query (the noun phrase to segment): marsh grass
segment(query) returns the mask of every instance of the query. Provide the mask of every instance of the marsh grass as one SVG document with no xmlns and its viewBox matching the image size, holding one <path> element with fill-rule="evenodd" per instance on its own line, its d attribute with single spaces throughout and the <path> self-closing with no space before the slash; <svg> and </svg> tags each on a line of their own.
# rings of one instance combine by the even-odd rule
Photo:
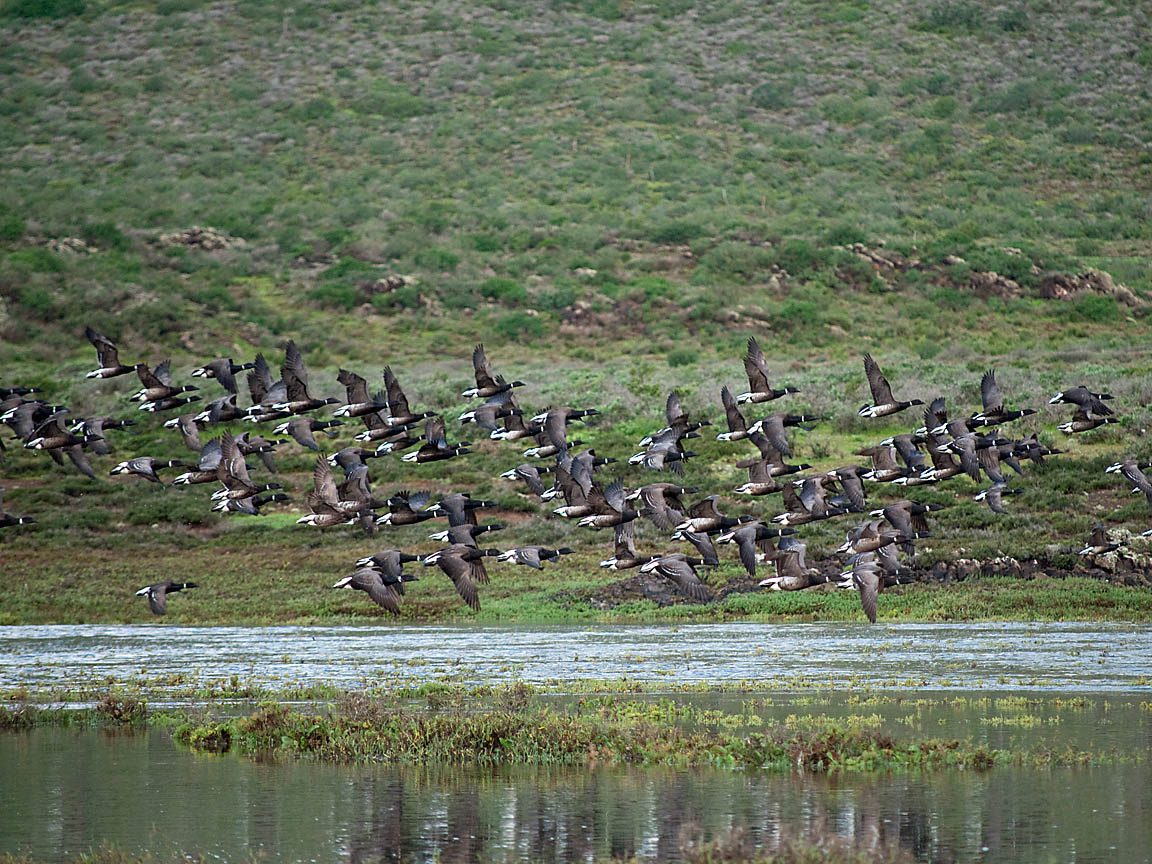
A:
<svg viewBox="0 0 1152 864">
<path fill-rule="evenodd" d="M 887 731 L 878 713 L 852 713 L 838 718 L 811 712 L 829 704 L 828 697 L 787 694 L 788 704 L 801 710 L 769 725 L 758 715 L 773 708 L 774 696 L 747 684 L 722 688 L 692 685 L 676 695 L 635 684 L 623 689 L 620 681 L 601 684 L 584 682 L 558 700 L 549 689 L 518 684 L 474 687 L 424 683 L 414 689 L 393 684 L 376 691 L 339 692 L 309 708 L 270 700 L 237 717 L 233 701 L 209 702 L 191 712 L 168 710 L 147 715 L 146 723 L 170 729 L 176 740 L 193 750 L 209 753 L 236 752 L 254 758 L 301 758 L 340 762 L 384 761 L 409 764 L 511 765 L 516 764 L 632 764 L 816 773 L 936 770 L 946 768 L 985 770 L 1004 765 L 1110 765 L 1125 755 L 1050 748 L 1004 750 L 960 740 L 923 737 L 917 723 Z M 981 725 L 1017 728 L 1057 724 L 1065 714 L 1096 709 L 1090 701 L 1015 697 L 925 697 L 870 692 L 850 704 L 855 711 L 893 710 L 908 711 L 976 710 L 987 714 Z M 101 695 L 94 710 L 37 709 L 34 702 L 3 710 L 4 730 L 21 731 L 47 725 L 76 724 L 116 728 L 123 726 L 100 707 L 111 699 L 125 701 L 128 690 Z M 702 694 L 740 693 L 743 701 L 735 711 L 714 708 L 698 701 Z M 143 722 L 133 722 L 127 729 L 141 729 Z M 278 698 L 299 696 L 282 692 Z"/>
<path fill-rule="evenodd" d="M 868 724 L 838 727 L 832 722 L 817 730 L 733 733 L 719 716 L 687 710 L 692 726 L 681 725 L 682 718 L 650 704 L 624 705 L 607 715 L 602 700 L 589 712 L 578 706 L 568 710 L 526 705 L 513 708 L 423 713 L 396 707 L 382 712 L 359 700 L 346 717 L 339 706 L 325 716 L 295 711 L 281 705 L 265 705 L 249 717 L 205 725 L 194 721 L 176 727 L 175 738 L 187 746 L 219 753 L 234 748 L 247 755 L 309 757 L 329 761 L 385 761 L 406 763 L 495 764 L 634 764 L 686 767 L 694 765 L 822 772 L 964 767 L 982 770 L 1007 761 L 1009 755 L 952 741 L 899 742 Z"/>
</svg>

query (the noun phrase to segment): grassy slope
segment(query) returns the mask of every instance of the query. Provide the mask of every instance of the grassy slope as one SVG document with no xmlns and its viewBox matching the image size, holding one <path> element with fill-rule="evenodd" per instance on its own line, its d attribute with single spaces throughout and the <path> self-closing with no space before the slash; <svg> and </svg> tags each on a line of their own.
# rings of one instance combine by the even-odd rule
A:
<svg viewBox="0 0 1152 864">
<path fill-rule="evenodd" d="M 1012 555 L 1070 568 L 1087 527 L 1099 519 L 1141 531 L 1149 511 L 1100 469 L 1117 455 L 1148 455 L 1149 325 L 1145 313 L 1097 295 L 1061 302 L 1034 299 L 1038 271 L 1102 267 L 1145 296 L 1151 221 L 1147 217 L 1148 54 L 1126 9 L 1105 5 L 1069 13 L 1055 3 L 717 4 L 492 4 L 462 12 L 450 4 L 328 4 L 286 14 L 281 3 L 89 3 L 82 15 L 25 19 L 16 13 L 65 4 L 5 3 L 0 176 L 0 383 L 36 384 L 78 413 L 128 414 L 127 384 L 84 381 L 92 353 L 80 334 L 88 322 L 117 339 L 129 359 L 172 359 L 180 375 L 210 355 L 267 353 L 275 365 L 285 338 L 303 345 L 317 390 L 335 395 L 338 366 L 372 377 L 389 362 L 417 402 L 459 414 L 472 343 L 483 340 L 499 370 L 529 382 L 523 404 L 596 404 L 605 415 L 578 434 L 599 450 L 626 459 L 639 437 L 659 425 L 664 395 L 675 386 L 693 412 L 719 420 L 718 384 L 739 385 L 744 340 L 757 334 L 782 380 L 803 390 L 787 404 L 832 418 L 796 439 L 797 456 L 824 469 L 852 460 L 853 450 L 916 424 L 918 417 L 866 424 L 853 416 L 866 394 L 858 356 L 869 349 L 909 396 L 946 395 L 955 413 L 975 406 L 980 371 L 995 365 L 1010 403 L 1035 406 L 1056 389 L 1083 381 L 1115 392 L 1124 422 L 1083 439 L 1058 441 L 1069 456 L 1025 476 L 1003 519 L 969 501 L 977 486 L 963 479 L 919 496 L 949 504 L 923 560 Z M 122 478 L 91 483 L 11 446 L 0 469 L 10 510 L 35 514 L 39 528 L 5 530 L 0 621 L 140 620 L 148 616 L 129 592 L 158 575 L 195 575 L 207 588 L 172 600 L 173 621 L 373 618 L 361 595 L 319 591 L 376 546 L 433 549 L 419 528 L 374 538 L 293 527 L 313 460 L 291 444 L 279 459 L 297 503 L 256 521 L 209 516 L 202 489 L 160 489 Z M 444 467 L 410 469 L 391 459 L 372 463 L 377 488 L 470 489 L 501 504 L 494 517 L 514 525 L 494 545 L 530 542 L 576 546 L 580 552 L 545 574 L 501 567 L 483 592 L 486 620 L 656 615 L 644 601 L 601 614 L 583 598 L 608 580 L 595 567 L 611 540 L 534 516 L 542 509 L 492 477 L 519 461 L 512 447 L 485 441 L 471 458 Z M 1147 597 L 1086 584 L 1039 611 L 1028 607 L 1035 586 L 1011 586 L 987 605 L 963 591 L 910 589 L 882 611 L 926 618 L 1029 615 L 1147 617 Z M 733 597 L 719 614 L 859 617 L 851 596 Z M 713 492 L 741 482 L 732 462 L 746 450 L 701 440 L 687 479 Z M 438 572 L 424 571 L 405 607 L 413 618 L 469 617 Z M 880 279 L 839 244 L 881 242 L 932 267 Z M 245 243 L 216 253 L 164 246 L 160 234 L 208 223 Z M 184 455 L 153 418 L 115 441 L 117 455 Z M 980 299 L 966 289 L 970 269 L 992 269 L 1020 280 L 1024 296 Z M 840 522 L 803 530 L 813 558 L 829 555 L 846 527 Z M 1046 410 L 1012 431 L 1045 435 L 1069 412 Z M 374 296 L 360 286 L 392 273 L 411 279 L 400 291 Z M 82 236 L 93 254 L 54 253 L 43 243 Z M 740 570 L 727 560 L 713 583 L 740 582 Z M 639 545 L 654 550 L 669 544 L 647 525 Z M 776 502 L 738 505 L 747 512 L 776 513 Z M 628 484 L 660 478 L 620 468 Z M 1109 58 L 1080 68 L 1070 58 Z"/>
</svg>

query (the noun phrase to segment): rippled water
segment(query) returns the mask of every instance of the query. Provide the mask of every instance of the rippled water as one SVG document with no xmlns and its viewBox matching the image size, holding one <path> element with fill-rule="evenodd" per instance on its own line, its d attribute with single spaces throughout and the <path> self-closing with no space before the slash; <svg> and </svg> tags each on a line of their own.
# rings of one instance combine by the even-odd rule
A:
<svg viewBox="0 0 1152 864">
<path fill-rule="evenodd" d="M 1146 760 L 1092 768 L 1004 768 L 984 772 L 956 771 L 832 775 L 793 775 L 754 771 L 611 768 L 472 768 L 323 764 L 307 761 L 267 762 L 233 756 L 203 756 L 176 747 L 162 729 L 119 735 L 84 729 L 44 729 L 0 735 L 0 851 L 29 853 L 42 860 L 60 860 L 106 843 L 127 851 L 148 850 L 170 861 L 187 852 L 222 861 L 417 862 L 580 862 L 635 858 L 652 864 L 686 860 L 685 843 L 723 839 L 737 830 L 750 848 L 771 849 L 783 837 L 834 836 L 861 847 L 900 846 L 917 862 L 1095 862 L 1147 864 L 1152 860 L 1152 770 Z M 1016 743 L 1077 748 L 1087 743 L 1147 754 L 1152 714 L 1128 697 L 1093 696 L 1081 707 L 1056 709 L 1007 698 L 945 699 L 926 710 L 892 703 L 881 708 L 894 735 L 908 734 L 908 723 L 930 731 L 944 715 L 953 729 L 1010 731 Z M 819 707 L 785 700 L 757 710 L 784 712 L 872 712 L 830 694 Z M 1039 722 L 1003 725 L 1031 717 Z"/>
<path fill-rule="evenodd" d="M 619 679 L 676 683 L 754 681 L 786 687 L 793 684 L 902 686 L 917 685 L 938 689 L 1119 690 L 1152 690 L 1152 625 L 994 623 L 990 624 L 900 624 L 868 627 L 856 624 L 768 624 L 736 623 L 666 626 L 524 627 L 306 627 L 42 626 L 0 628 L 0 686 L 81 686 L 108 678 L 160 680 L 182 675 L 186 683 L 219 681 L 236 675 L 248 683 L 275 686 L 326 684 L 353 686 L 365 681 L 452 676 L 466 683 L 519 679 L 531 682 Z"/>
<path fill-rule="evenodd" d="M 401 679 L 424 680 L 566 682 L 627 679 L 652 683 L 749 682 L 775 685 L 773 693 L 752 697 L 733 692 L 677 695 L 728 712 L 761 714 L 766 724 L 792 718 L 872 715 L 891 734 L 956 737 L 999 747 L 1118 753 L 1117 765 L 1088 769 L 998 769 L 994 771 L 818 777 L 749 772 L 606 769 L 465 769 L 263 763 L 231 756 L 207 757 L 176 748 L 163 730 L 128 736 L 58 728 L 0 736 L 0 851 L 21 851 L 52 861 L 107 842 L 128 850 L 198 852 L 219 860 L 570 862 L 632 857 L 653 862 L 685 860 L 684 843 L 694 838 L 717 839 L 737 829 L 754 848 L 769 849 L 782 837 L 831 833 L 861 846 L 899 844 L 919 862 L 1152 862 L 1152 718 L 1146 694 L 1152 687 L 1152 625 L 1034 624 L 922 625 L 748 624 L 505 628 L 433 627 L 193 628 L 160 625 L 0 627 L 0 687 L 79 688 L 114 680 L 184 688 L 232 679 L 272 687 L 330 684 L 354 687 Z M 894 688 L 901 696 L 861 699 L 860 684 Z"/>
</svg>

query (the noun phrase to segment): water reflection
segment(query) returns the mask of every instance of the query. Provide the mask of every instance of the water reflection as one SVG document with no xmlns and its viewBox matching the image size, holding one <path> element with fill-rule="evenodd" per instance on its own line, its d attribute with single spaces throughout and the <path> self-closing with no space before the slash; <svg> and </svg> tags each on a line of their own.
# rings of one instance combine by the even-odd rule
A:
<svg viewBox="0 0 1152 864">
<path fill-rule="evenodd" d="M 633 679 L 642 681 L 693 682 L 755 681 L 785 686 L 808 682 L 844 687 L 864 680 L 876 686 L 919 686 L 962 689 L 1152 690 L 1146 659 L 1152 655 L 1152 625 L 991 623 L 987 624 L 898 624 L 873 627 L 855 624 L 737 624 L 531 628 L 380 626 L 362 627 L 301 627 L 45 626 L 0 628 L 0 686 L 79 686 L 108 678 L 156 681 L 176 676 L 192 684 L 238 677 L 246 682 L 275 687 L 322 684 L 357 686 L 366 681 L 451 677 L 467 682 Z"/>
<path fill-rule="evenodd" d="M 176 748 L 163 731 L 111 736 L 99 732 L 52 729 L 0 736 L 0 851 L 26 851 L 52 860 L 106 842 L 128 849 L 199 851 L 228 861 L 261 854 L 269 859 L 359 862 L 432 861 L 455 862 L 571 862 L 633 857 L 660 862 L 683 860 L 685 843 L 723 837 L 738 829 L 751 848 L 771 848 L 783 837 L 836 835 L 868 848 L 897 844 L 922 862 L 981 861 L 1029 862 L 1072 861 L 1148 862 L 1152 845 L 1152 772 L 1146 762 L 1091 769 L 1031 769 L 854 776 L 783 776 L 761 772 L 525 768 L 493 770 L 259 762 L 232 756 L 201 756 Z M 1147 722 L 1119 731 L 1120 747 L 1149 750 Z M 1115 707 L 1120 721 L 1137 716 L 1138 706 Z"/>
</svg>

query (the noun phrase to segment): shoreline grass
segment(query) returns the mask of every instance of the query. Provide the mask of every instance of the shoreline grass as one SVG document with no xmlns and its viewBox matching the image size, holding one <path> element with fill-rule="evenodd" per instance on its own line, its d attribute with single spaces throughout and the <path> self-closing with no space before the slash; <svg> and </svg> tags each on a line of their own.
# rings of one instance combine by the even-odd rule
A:
<svg viewBox="0 0 1152 864">
<path fill-rule="evenodd" d="M 156 727 L 168 729 L 176 741 L 194 751 L 212 753 L 235 752 L 251 758 L 300 758 L 339 763 L 368 762 L 475 765 L 624 765 L 700 767 L 806 773 L 989 769 L 1005 766 L 1088 766 L 1142 760 L 1146 754 L 1101 753 L 1044 747 L 1005 749 L 953 738 L 938 738 L 903 723 L 888 729 L 876 710 L 887 706 L 915 712 L 937 708 L 991 711 L 985 726 L 1027 728 L 1058 722 L 1062 713 L 1097 710 L 1096 699 L 1026 696 L 918 698 L 880 692 L 844 703 L 852 712 L 840 717 L 808 712 L 831 704 L 828 698 L 793 696 L 785 702 L 791 713 L 772 721 L 759 715 L 780 697 L 761 690 L 742 691 L 738 709 L 718 710 L 699 703 L 698 696 L 726 692 L 722 687 L 674 695 L 605 689 L 557 701 L 546 688 L 518 684 L 474 687 L 429 685 L 374 694 L 346 691 L 306 707 L 268 700 L 238 715 L 230 703 L 211 700 L 194 709 L 150 711 L 144 701 L 124 690 L 106 691 L 94 707 L 78 710 L 36 706 L 32 701 L 0 709 L 0 731 L 15 733 L 56 726 L 112 728 L 128 731 Z"/>
</svg>

